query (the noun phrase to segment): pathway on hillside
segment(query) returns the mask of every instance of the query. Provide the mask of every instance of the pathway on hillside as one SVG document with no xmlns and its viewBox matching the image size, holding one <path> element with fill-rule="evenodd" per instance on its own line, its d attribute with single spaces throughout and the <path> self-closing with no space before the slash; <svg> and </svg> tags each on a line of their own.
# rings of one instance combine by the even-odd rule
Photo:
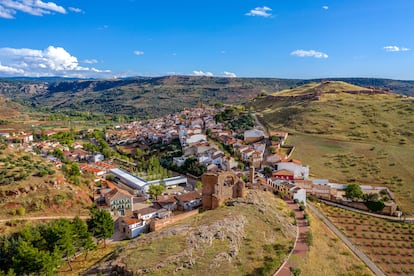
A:
<svg viewBox="0 0 414 276">
<path fill-rule="evenodd" d="M 255 119 L 256 123 L 256 125 L 260 127 L 263 131 L 265 135 L 264 139 L 265 137 L 265 139 L 269 138 L 269 134 L 266 127 L 261 123 L 257 116 L 256 112 L 254 112 L 253 115 Z"/>
<path fill-rule="evenodd" d="M 76 215 L 62 215 L 60 216 L 48 216 L 30 217 L 16 217 L 5 219 L 0 219 L 0 223 L 2 223 L 12 221 L 18 221 L 25 220 L 29 221 L 38 220 L 49 220 L 65 218 L 68 219 L 72 219 L 76 217 Z M 83 219 L 87 219 L 90 217 L 88 216 L 78 216 L 79 218 Z"/>
<path fill-rule="evenodd" d="M 317 216 L 346 244 L 376 275 L 385 276 L 384 272 L 364 253 L 351 242 L 334 224 L 330 222 L 328 218 L 323 214 L 315 207 L 308 203 L 307 208 L 308 208 Z"/>
<path fill-rule="evenodd" d="M 291 274 L 290 267 L 298 267 L 298 264 L 292 260 L 292 256 L 297 256 L 293 259 L 304 259 L 306 256 L 308 250 L 308 246 L 305 239 L 305 233 L 309 230 L 305 219 L 304 218 L 304 212 L 299 210 L 299 206 L 291 200 L 287 201 L 286 202 L 291 209 L 295 212 L 295 216 L 297 223 L 298 234 L 297 235 L 295 244 L 293 249 L 286 262 L 282 264 L 278 271 L 273 275 L 278 276 L 290 276 Z"/>
</svg>

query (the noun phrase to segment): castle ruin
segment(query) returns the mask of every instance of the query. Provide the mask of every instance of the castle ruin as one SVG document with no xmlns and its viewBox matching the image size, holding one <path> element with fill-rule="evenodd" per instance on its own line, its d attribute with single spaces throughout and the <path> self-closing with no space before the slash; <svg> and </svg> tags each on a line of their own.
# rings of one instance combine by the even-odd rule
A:
<svg viewBox="0 0 414 276">
<path fill-rule="evenodd" d="M 203 186 L 202 191 L 203 209 L 214 209 L 224 204 L 228 200 L 240 197 L 244 197 L 246 193 L 245 182 L 231 172 L 221 172 L 217 173 L 213 172 L 207 172 L 202 175 L 202 182 Z"/>
</svg>

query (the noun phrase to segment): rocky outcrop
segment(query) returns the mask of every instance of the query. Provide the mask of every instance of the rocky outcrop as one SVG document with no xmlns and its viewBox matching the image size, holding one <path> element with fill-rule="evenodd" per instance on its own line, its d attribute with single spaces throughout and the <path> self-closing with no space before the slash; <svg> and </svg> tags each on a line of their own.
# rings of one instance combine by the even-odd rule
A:
<svg viewBox="0 0 414 276">
<path fill-rule="evenodd" d="M 275 205 L 275 200 L 270 193 L 251 190 L 245 198 L 232 199 L 231 206 L 223 207 L 192 217 L 188 220 L 157 232 L 152 232 L 132 241 L 124 248 L 117 252 L 110 258 L 87 271 L 83 275 L 95 275 L 99 273 L 103 275 L 141 275 L 155 273 L 161 271 L 167 271 L 171 274 L 189 273 L 192 269 L 199 269 L 201 265 L 212 273 L 230 265 L 238 266 L 243 251 L 250 250 L 246 247 L 249 242 L 263 244 L 273 244 L 279 242 L 278 237 L 289 237 L 293 240 L 296 234 L 296 228 L 286 219 L 288 215 L 280 211 L 283 207 Z M 159 243 L 165 245 L 178 243 L 182 245 L 181 250 L 175 251 L 156 260 L 152 260 L 151 264 L 141 260 L 132 252 L 161 247 Z M 259 236 L 255 238 L 249 236 L 256 225 L 251 224 L 258 217 L 273 226 L 265 231 L 258 229 Z M 158 256 L 157 252 L 152 252 L 153 256 Z M 246 212 L 239 212 L 239 210 L 249 210 Z"/>
</svg>

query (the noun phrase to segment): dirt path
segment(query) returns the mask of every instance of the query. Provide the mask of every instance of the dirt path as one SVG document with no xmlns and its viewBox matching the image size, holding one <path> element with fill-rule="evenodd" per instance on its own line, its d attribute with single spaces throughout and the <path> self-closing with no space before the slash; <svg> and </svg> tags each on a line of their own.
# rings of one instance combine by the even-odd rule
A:
<svg viewBox="0 0 414 276">
<path fill-rule="evenodd" d="M 298 234 L 297 235 L 293 250 L 292 251 L 287 260 L 279 269 L 274 275 L 277 276 L 288 276 L 292 275 L 290 269 L 292 267 L 296 267 L 299 265 L 292 261 L 292 255 L 297 257 L 295 259 L 299 258 L 303 260 L 306 256 L 308 250 L 308 246 L 305 240 L 305 233 L 309 230 L 306 221 L 303 216 L 304 212 L 299 210 L 299 206 L 292 201 L 286 201 L 289 207 L 295 212 L 295 216 L 297 223 Z"/>
<path fill-rule="evenodd" d="M 253 115 L 255 119 L 257 127 L 258 126 L 262 129 L 265 135 L 264 139 L 265 137 L 265 139 L 269 138 L 269 134 L 266 127 L 261 123 L 257 116 L 256 112 L 254 112 Z"/>
<path fill-rule="evenodd" d="M 48 216 L 30 217 L 16 217 L 5 219 L 0 219 L 0 223 L 8 222 L 11 221 L 26 220 L 30 221 L 37 220 L 50 220 L 64 218 L 68 219 L 72 219 L 76 217 L 75 215 L 70 216 L 68 215 L 64 215 L 60 216 Z M 83 219 L 87 219 L 90 217 L 88 216 L 79 216 L 79 218 Z"/>
<path fill-rule="evenodd" d="M 316 208 L 308 203 L 307 208 L 308 208 L 328 226 L 352 251 L 371 269 L 371 271 L 377 275 L 381 276 L 385 276 L 384 272 L 365 254 L 358 248 L 333 224 L 329 221 L 329 219 Z"/>
</svg>

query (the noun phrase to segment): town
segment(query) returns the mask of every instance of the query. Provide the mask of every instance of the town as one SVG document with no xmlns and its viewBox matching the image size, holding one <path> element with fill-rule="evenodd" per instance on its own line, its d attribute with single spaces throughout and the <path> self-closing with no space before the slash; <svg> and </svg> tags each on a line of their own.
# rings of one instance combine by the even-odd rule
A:
<svg viewBox="0 0 414 276">
<path fill-rule="evenodd" d="M 44 157 L 57 169 L 68 171 L 66 162 L 71 164 L 71 181 L 79 181 L 76 171 L 90 179 L 91 198 L 98 208 L 106 210 L 111 214 L 115 222 L 116 235 L 122 239 L 134 238 L 145 232 L 159 230 L 175 222 L 196 214 L 201 210 L 214 209 L 235 197 L 241 197 L 246 193 L 245 189 L 259 189 L 273 192 L 283 198 L 291 199 L 306 206 L 306 198 L 310 196 L 363 210 L 370 211 L 362 199 L 382 203 L 381 208 L 373 210 L 385 215 L 396 216 L 400 215 L 392 194 L 388 188 L 360 185 L 364 197 L 347 198 L 346 193 L 347 188 L 353 185 L 332 183 L 328 179 L 310 179 L 310 167 L 291 157 L 296 147 L 287 144 L 289 134 L 285 132 L 268 132 L 257 120 L 254 114 L 242 106 L 227 105 L 210 107 L 200 103 L 197 107 L 184 109 L 180 112 L 160 118 L 150 119 L 116 125 L 103 131 L 90 129 L 80 132 L 76 135 L 48 130 L 43 130 L 30 134 L 20 132 L 0 134 L 13 147 Z"/>
</svg>

